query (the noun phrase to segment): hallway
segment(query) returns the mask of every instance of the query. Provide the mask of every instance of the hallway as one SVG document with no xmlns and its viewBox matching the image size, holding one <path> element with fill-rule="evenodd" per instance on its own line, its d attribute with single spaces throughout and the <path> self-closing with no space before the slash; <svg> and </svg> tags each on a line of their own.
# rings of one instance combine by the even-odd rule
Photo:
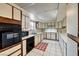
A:
<svg viewBox="0 0 79 59">
<path fill-rule="evenodd" d="M 48 45 L 45 51 L 42 51 L 35 48 L 30 52 L 26 55 L 28 56 L 62 56 L 61 50 L 59 44 L 59 42 L 58 41 L 48 40 L 44 39 L 42 42 L 48 43 Z"/>
</svg>

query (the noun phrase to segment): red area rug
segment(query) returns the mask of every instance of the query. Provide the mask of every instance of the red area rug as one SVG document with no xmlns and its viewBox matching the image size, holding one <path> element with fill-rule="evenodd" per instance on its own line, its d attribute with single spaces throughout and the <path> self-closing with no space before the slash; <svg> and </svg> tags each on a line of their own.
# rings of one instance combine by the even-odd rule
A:
<svg viewBox="0 0 79 59">
<path fill-rule="evenodd" d="M 47 43 L 42 42 L 38 44 L 35 48 L 40 50 L 45 51 L 48 45 L 48 43 Z"/>
</svg>

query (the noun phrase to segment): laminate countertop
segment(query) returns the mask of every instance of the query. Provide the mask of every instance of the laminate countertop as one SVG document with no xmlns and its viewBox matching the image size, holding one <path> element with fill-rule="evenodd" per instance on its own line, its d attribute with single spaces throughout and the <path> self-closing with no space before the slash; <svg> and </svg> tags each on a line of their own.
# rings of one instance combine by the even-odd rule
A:
<svg viewBox="0 0 79 59">
<path fill-rule="evenodd" d="M 36 36 L 34 35 L 30 35 L 22 37 L 22 40 L 24 40 L 31 37 Z"/>
<path fill-rule="evenodd" d="M 33 34 L 31 34 L 27 36 L 22 37 L 22 40 L 24 40 L 31 37 L 42 34 L 40 31 L 39 33 Z"/>
<path fill-rule="evenodd" d="M 59 34 L 64 41 L 66 44 L 67 42 L 67 34 L 65 33 L 59 33 Z"/>
</svg>

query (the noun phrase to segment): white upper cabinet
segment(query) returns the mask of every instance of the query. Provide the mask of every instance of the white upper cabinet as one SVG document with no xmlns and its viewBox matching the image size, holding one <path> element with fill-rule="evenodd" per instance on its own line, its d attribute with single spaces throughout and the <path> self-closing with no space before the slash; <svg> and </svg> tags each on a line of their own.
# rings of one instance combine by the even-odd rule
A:
<svg viewBox="0 0 79 59">
<path fill-rule="evenodd" d="M 38 26 L 39 29 L 41 27 L 41 23 L 39 21 Z"/>
<path fill-rule="evenodd" d="M 56 28 L 58 28 L 58 22 L 56 22 L 55 27 Z"/>
<path fill-rule="evenodd" d="M 26 18 L 23 14 L 22 16 L 22 30 L 25 30 L 26 24 L 25 25 L 26 21 Z"/>
<path fill-rule="evenodd" d="M 30 24 L 30 18 L 26 16 L 26 23 L 25 21 L 26 25 L 26 29 L 29 29 L 30 27 L 29 28 Z"/>
<path fill-rule="evenodd" d="M 14 7 L 13 10 L 14 10 L 13 15 L 13 19 L 17 20 L 21 20 L 21 11 L 18 9 Z"/>
<path fill-rule="evenodd" d="M 0 16 L 10 18 L 12 18 L 12 6 L 9 5 L 4 3 L 0 3 Z"/>
<path fill-rule="evenodd" d="M 29 29 L 30 27 L 30 21 L 29 17 L 26 16 L 22 14 L 22 30 L 24 31 Z"/>
<path fill-rule="evenodd" d="M 62 28 L 62 22 L 60 20 L 59 24 L 59 28 Z"/>
</svg>

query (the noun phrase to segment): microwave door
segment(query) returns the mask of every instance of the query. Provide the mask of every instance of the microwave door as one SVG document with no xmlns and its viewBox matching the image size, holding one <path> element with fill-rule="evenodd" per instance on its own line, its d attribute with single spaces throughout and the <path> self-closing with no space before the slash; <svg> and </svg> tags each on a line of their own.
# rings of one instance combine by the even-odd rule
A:
<svg viewBox="0 0 79 59">
<path fill-rule="evenodd" d="M 3 33 L 2 36 L 2 48 L 12 45 L 14 43 L 13 38 L 13 34 L 11 33 Z"/>
</svg>

